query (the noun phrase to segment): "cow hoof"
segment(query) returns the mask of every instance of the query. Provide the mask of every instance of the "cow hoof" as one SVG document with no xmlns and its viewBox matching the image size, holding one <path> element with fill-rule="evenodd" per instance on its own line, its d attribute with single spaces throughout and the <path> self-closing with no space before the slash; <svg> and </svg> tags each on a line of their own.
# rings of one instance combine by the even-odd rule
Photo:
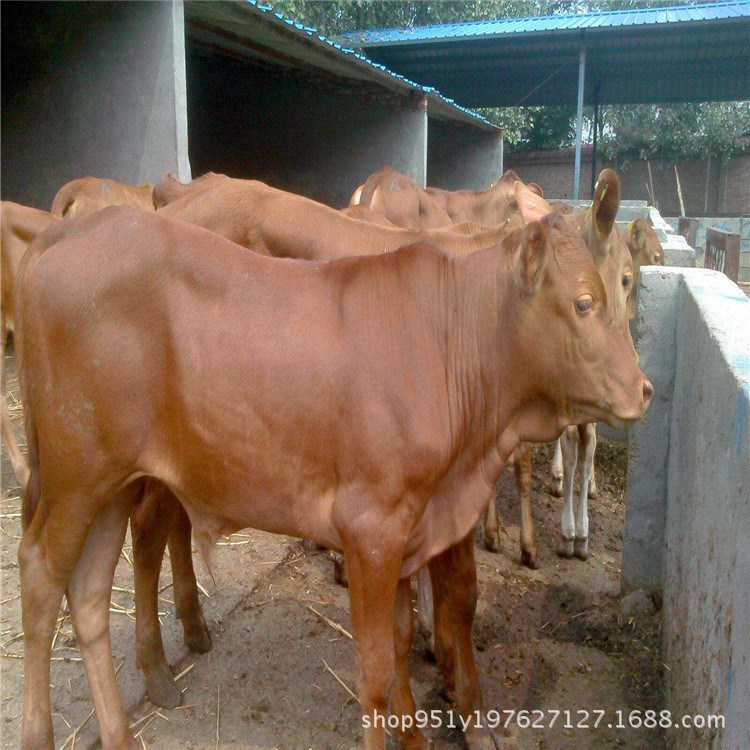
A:
<svg viewBox="0 0 750 750">
<path fill-rule="evenodd" d="M 576 537 L 574 541 L 574 556 L 582 560 L 586 560 L 588 557 L 588 538 L 582 538 Z"/>
<path fill-rule="evenodd" d="M 201 654 L 208 653 L 212 648 L 212 639 L 203 615 L 200 613 L 197 617 L 189 619 L 185 618 L 182 619 L 184 632 L 184 641 L 186 645 L 192 652 Z"/>
<path fill-rule="evenodd" d="M 588 497 L 596 499 L 599 495 L 599 491 L 596 483 L 592 480 L 589 484 L 588 493 Z"/>
<path fill-rule="evenodd" d="M 550 481 L 550 494 L 556 497 L 562 497 L 563 491 L 563 477 L 553 477 Z"/>
<path fill-rule="evenodd" d="M 531 569 L 535 570 L 539 568 L 536 552 L 532 553 L 526 550 L 521 550 L 521 561 L 523 565 Z"/>
<path fill-rule="evenodd" d="M 489 532 L 485 531 L 484 538 L 484 544 L 486 549 L 491 552 L 495 553 L 499 553 L 501 549 L 500 544 L 499 536 L 498 532 Z"/>
<path fill-rule="evenodd" d="M 572 558 L 575 552 L 574 547 L 574 538 L 569 538 L 561 537 L 561 541 L 558 550 L 558 556 L 566 558 Z"/>
<path fill-rule="evenodd" d="M 182 704 L 182 695 L 174 680 L 172 673 L 167 664 L 165 663 L 160 666 L 153 666 L 149 671 L 145 673 L 148 697 L 153 704 L 165 708 L 174 708 Z"/>
<path fill-rule="evenodd" d="M 305 539 L 301 543 L 302 549 L 307 552 L 315 551 L 318 547 L 316 543 L 313 540 Z"/>
</svg>

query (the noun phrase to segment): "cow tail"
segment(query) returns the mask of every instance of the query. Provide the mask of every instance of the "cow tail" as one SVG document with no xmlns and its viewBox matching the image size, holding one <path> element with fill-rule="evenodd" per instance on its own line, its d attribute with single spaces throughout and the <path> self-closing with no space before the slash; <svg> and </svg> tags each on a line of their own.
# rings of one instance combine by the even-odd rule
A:
<svg viewBox="0 0 750 750">
<path fill-rule="evenodd" d="M 26 531 L 34 517 L 40 498 L 40 473 L 38 443 L 38 436 L 30 405 L 24 402 L 24 421 L 28 451 L 29 477 L 22 495 L 22 530 Z"/>
</svg>

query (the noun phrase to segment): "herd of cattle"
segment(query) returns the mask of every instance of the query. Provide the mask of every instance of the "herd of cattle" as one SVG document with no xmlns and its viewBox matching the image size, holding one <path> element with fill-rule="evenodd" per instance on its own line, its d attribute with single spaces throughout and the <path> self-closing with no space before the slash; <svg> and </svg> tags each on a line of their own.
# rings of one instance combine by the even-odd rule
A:
<svg viewBox="0 0 750 750">
<path fill-rule="evenodd" d="M 332 551 L 337 579 L 348 583 L 355 640 L 356 679 L 363 716 L 414 716 L 408 661 L 413 632 L 410 576 L 419 572 L 419 618 L 431 637 L 448 694 L 465 720 L 468 747 L 493 749 L 497 740 L 485 724 L 471 637 L 477 593 L 472 530 L 483 511 L 485 545 L 499 549 L 493 487 L 504 465 L 513 461 L 521 506 L 521 559 L 536 568 L 537 552 L 531 505 L 531 443 L 558 440 L 553 465 L 553 490 L 564 498 L 560 554 L 585 559 L 588 553 L 587 497 L 594 494 L 595 421 L 621 427 L 644 416 L 653 389 L 639 369 L 629 329 L 640 265 L 663 262 L 656 234 L 640 219 L 621 232 L 615 223 L 620 197 L 619 179 L 610 169 L 601 172 L 591 206 L 582 212 L 545 201 L 541 188 L 508 172 L 486 192 L 423 190 L 407 177 L 383 167 L 355 191 L 350 205 L 340 211 L 261 183 L 210 173 L 186 185 L 167 175 L 155 186 L 130 186 L 91 177 L 62 187 L 49 212 L 2 202 L 2 338 L 13 332 L 24 411 L 28 465 L 12 435 L 3 384 L 2 438 L 23 491 L 23 533 L 19 554 L 25 651 L 23 750 L 54 747 L 49 688 L 52 639 L 63 593 L 67 596 L 105 748 L 135 748 L 117 686 L 109 644 L 109 604 L 114 571 L 130 521 L 134 553 L 137 660 L 154 703 L 174 707 L 181 699 L 165 656 L 157 608 L 159 570 L 169 544 L 177 612 L 189 648 L 205 653 L 212 643 L 199 602 L 191 551 L 193 538 L 208 564 L 217 537 L 249 527 L 308 539 Z M 405 720 L 398 731 L 405 748 L 425 748 L 428 740 Z M 383 722 L 364 723 L 364 747 L 383 748 Z M 581 489 L 574 514 L 573 476 L 577 464 Z"/>
</svg>

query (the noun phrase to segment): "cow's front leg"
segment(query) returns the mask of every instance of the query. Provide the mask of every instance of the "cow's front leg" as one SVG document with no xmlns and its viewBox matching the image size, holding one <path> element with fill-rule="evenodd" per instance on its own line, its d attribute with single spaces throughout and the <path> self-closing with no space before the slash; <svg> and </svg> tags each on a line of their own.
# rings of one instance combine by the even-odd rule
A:
<svg viewBox="0 0 750 750">
<path fill-rule="evenodd" d="M 357 688 L 362 711 L 364 750 L 383 750 L 388 705 L 395 674 L 394 617 L 396 593 L 406 534 L 402 518 L 399 523 L 367 513 L 358 513 L 354 522 L 339 530 L 342 539 L 349 583 L 350 604 L 355 643 L 355 670 Z"/>
<path fill-rule="evenodd" d="M 435 655 L 443 676 L 447 693 L 466 725 L 465 737 L 469 750 L 493 750 L 499 746 L 497 739 L 488 727 L 473 653 L 472 630 L 477 600 L 477 583 L 472 532 L 461 542 L 445 551 L 429 562 L 429 567 L 433 590 L 435 629 Z"/>
<path fill-rule="evenodd" d="M 418 618 L 420 629 L 426 639 L 429 652 L 434 655 L 434 627 L 433 602 L 431 581 L 428 567 L 425 566 L 419 570 L 417 582 L 418 588 L 417 606 Z"/>
<path fill-rule="evenodd" d="M 496 553 L 500 553 L 499 526 L 495 494 L 494 491 L 491 495 L 485 512 L 484 523 L 484 545 L 487 550 Z"/>
<path fill-rule="evenodd" d="M 563 491 L 563 481 L 564 467 L 561 444 L 561 440 L 559 439 L 555 442 L 554 453 L 551 466 L 550 493 L 557 497 L 562 497 Z"/>
<path fill-rule="evenodd" d="M 538 555 L 536 534 L 531 505 L 531 486 L 532 482 L 531 463 L 532 446 L 528 443 L 521 443 L 516 450 L 513 457 L 515 479 L 521 507 L 521 524 L 520 537 L 521 559 L 522 564 L 532 569 L 538 568 L 537 559 Z"/>
<path fill-rule="evenodd" d="M 414 629 L 410 578 L 399 580 L 397 589 L 394 619 L 395 669 L 395 680 L 391 697 L 391 713 L 400 718 L 397 729 L 403 747 L 409 750 L 423 750 L 428 747 L 428 743 L 421 731 L 416 727 L 415 704 L 410 685 L 409 660 Z"/>
<path fill-rule="evenodd" d="M 576 532 L 573 505 L 574 477 L 578 451 L 578 431 L 576 427 L 567 427 L 559 439 L 563 460 L 563 505 L 561 525 L 561 540 L 558 555 L 571 558 L 574 554 L 574 545 Z"/>
<path fill-rule="evenodd" d="M 576 511 L 575 526 L 576 531 L 575 535 L 574 552 L 575 556 L 583 560 L 588 558 L 588 521 L 587 502 L 590 489 L 590 481 L 593 476 L 593 463 L 597 440 L 596 435 L 596 427 L 593 423 L 579 426 L 578 431 L 580 446 L 578 461 L 580 492 Z"/>
</svg>

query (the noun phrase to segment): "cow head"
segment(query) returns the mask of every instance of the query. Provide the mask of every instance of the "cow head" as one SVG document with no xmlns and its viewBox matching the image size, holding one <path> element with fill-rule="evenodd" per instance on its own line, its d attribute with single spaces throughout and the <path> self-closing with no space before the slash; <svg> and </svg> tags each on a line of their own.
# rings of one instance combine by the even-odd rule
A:
<svg viewBox="0 0 750 750">
<path fill-rule="evenodd" d="M 657 235 L 651 225 L 645 219 L 636 219 L 627 226 L 624 234 L 624 238 L 632 258 L 634 279 L 633 290 L 628 300 L 629 308 L 634 316 L 635 310 L 635 296 L 637 288 L 640 267 L 644 265 L 664 265 L 663 251 Z"/>
<path fill-rule="evenodd" d="M 523 364 L 522 378 L 535 394 L 539 408 L 535 417 L 523 423 L 521 438 L 527 440 L 549 440 L 567 424 L 603 421 L 617 428 L 642 417 L 654 391 L 638 367 L 629 334 L 625 337 L 622 330 L 625 319 L 616 317 L 617 309 L 609 303 L 608 290 L 579 232 L 563 217 L 553 213 L 545 201 L 517 182 L 516 193 L 520 209 L 529 223 L 508 240 L 517 245 L 513 250 L 511 276 L 520 299 L 519 320 L 515 324 L 515 344 Z M 549 406 L 553 414 L 554 427 L 549 422 Z"/>
</svg>

